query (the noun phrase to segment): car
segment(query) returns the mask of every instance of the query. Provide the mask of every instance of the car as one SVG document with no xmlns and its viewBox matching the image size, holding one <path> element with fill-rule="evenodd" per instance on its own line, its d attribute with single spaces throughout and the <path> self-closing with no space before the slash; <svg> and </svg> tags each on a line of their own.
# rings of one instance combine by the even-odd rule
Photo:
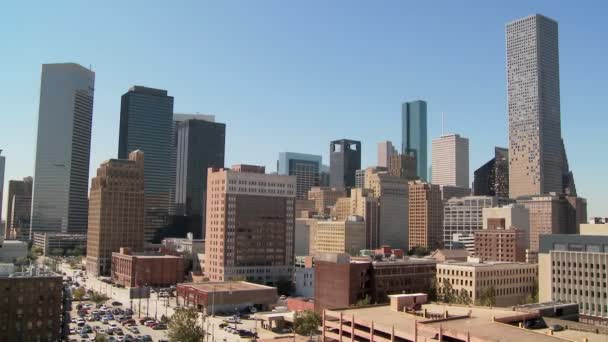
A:
<svg viewBox="0 0 608 342">
<path fill-rule="evenodd" d="M 121 342 L 124 341 L 124 337 L 122 336 L 118 336 L 117 339 L 117 341 Z"/>
<path fill-rule="evenodd" d="M 83 307 L 83 305 L 81 304 L 77 304 L 76 308 L 77 310 L 81 310 Z"/>
<path fill-rule="evenodd" d="M 114 329 L 119 327 L 117 325 L 116 323 L 115 323 L 110 323 L 110 327 Z"/>
<path fill-rule="evenodd" d="M 76 333 L 75 329 L 70 329 L 69 331 L 69 335 L 75 335 Z"/>
<path fill-rule="evenodd" d="M 148 327 L 152 328 L 152 329 L 161 323 L 159 322 L 156 322 L 149 324 Z"/>
<path fill-rule="evenodd" d="M 220 323 L 219 326 L 220 329 L 223 329 L 227 326 L 229 325 L 226 323 Z"/>
<path fill-rule="evenodd" d="M 149 320 L 145 322 L 144 321 L 144 325 L 149 327 L 151 324 L 156 323 L 154 320 Z"/>
<path fill-rule="evenodd" d="M 121 302 L 117 301 L 113 301 L 111 304 L 114 306 L 122 306 L 123 304 Z"/>
<path fill-rule="evenodd" d="M 255 337 L 255 334 L 253 332 L 245 330 L 238 330 L 238 333 L 240 337 Z"/>
<path fill-rule="evenodd" d="M 83 338 L 88 338 L 88 334 L 83 330 L 82 332 L 81 330 L 80 337 Z"/>
<path fill-rule="evenodd" d="M 550 326 L 549 325 L 549 330 L 554 331 L 552 332 L 557 332 L 565 330 L 564 329 L 564 327 L 558 324 L 554 324 Z"/>
<path fill-rule="evenodd" d="M 105 318 L 101 320 L 102 324 L 109 324 L 109 323 L 108 319 Z"/>
<path fill-rule="evenodd" d="M 123 325 L 125 325 L 132 324 L 130 325 L 136 324 L 136 321 L 135 320 L 131 318 L 128 318 L 121 321 L 122 326 Z"/>
<path fill-rule="evenodd" d="M 124 332 L 120 329 L 115 329 L 115 331 L 116 335 L 120 336 L 124 336 Z"/>
<path fill-rule="evenodd" d="M 167 326 L 165 324 L 161 323 L 159 324 L 158 324 L 153 327 L 152 326 L 153 330 L 166 330 L 167 328 Z"/>
<path fill-rule="evenodd" d="M 134 326 L 133 325 L 130 329 L 130 331 L 134 333 L 135 334 L 140 334 L 140 332 L 138 328 Z"/>
<path fill-rule="evenodd" d="M 144 317 L 140 319 L 139 318 L 139 323 L 142 325 L 144 325 L 146 321 L 152 320 L 152 318 L 150 317 Z"/>
<path fill-rule="evenodd" d="M 133 314 L 133 310 L 131 309 L 125 309 L 124 314 L 128 315 L 132 315 Z"/>
</svg>

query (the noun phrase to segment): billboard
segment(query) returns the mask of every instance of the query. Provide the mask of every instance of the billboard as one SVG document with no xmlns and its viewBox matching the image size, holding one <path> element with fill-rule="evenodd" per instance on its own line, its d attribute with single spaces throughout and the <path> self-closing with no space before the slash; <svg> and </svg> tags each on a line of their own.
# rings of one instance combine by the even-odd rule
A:
<svg viewBox="0 0 608 342">
<path fill-rule="evenodd" d="M 130 288 L 130 293 L 129 291 L 130 299 L 143 299 L 150 298 L 150 287 L 137 287 L 135 288 Z"/>
</svg>

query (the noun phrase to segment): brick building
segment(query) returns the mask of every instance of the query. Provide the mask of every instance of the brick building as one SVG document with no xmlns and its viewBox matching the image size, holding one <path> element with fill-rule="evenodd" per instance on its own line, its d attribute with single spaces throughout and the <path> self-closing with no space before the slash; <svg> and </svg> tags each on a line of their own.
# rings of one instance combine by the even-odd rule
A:
<svg viewBox="0 0 608 342">
<path fill-rule="evenodd" d="M 409 249 L 416 247 L 422 247 L 428 249 L 435 249 L 441 246 L 443 241 L 443 203 L 441 197 L 441 191 L 438 185 L 418 181 L 409 183 Z"/>
<path fill-rule="evenodd" d="M 267 310 L 270 304 L 276 303 L 278 298 L 276 288 L 242 281 L 229 281 L 227 282 L 183 283 L 177 285 L 177 291 L 178 300 L 185 306 L 194 307 L 209 314 L 222 313 L 234 314 L 235 310 L 242 309 L 253 306 L 258 306 L 258 309 Z"/>
<path fill-rule="evenodd" d="M 481 258 L 482 260 L 512 262 L 526 262 L 526 241 L 527 235 L 524 230 L 517 228 L 511 229 L 484 229 L 475 232 L 475 256 Z"/>
<path fill-rule="evenodd" d="M 116 252 L 112 253 L 112 270 L 111 274 L 113 282 L 129 287 L 148 286 L 161 287 L 173 285 L 184 280 L 184 258 L 176 256 L 157 254 L 131 254 L 131 251 L 126 248 L 120 248 L 120 252 Z"/>
</svg>

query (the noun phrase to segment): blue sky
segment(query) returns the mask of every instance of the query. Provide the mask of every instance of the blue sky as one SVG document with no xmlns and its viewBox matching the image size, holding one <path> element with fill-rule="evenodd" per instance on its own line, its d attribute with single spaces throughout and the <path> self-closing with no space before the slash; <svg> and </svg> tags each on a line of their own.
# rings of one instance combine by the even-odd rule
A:
<svg viewBox="0 0 608 342">
<path fill-rule="evenodd" d="M 470 173 L 492 156 L 494 145 L 507 146 L 507 128 L 504 24 L 510 20 L 539 12 L 559 21 L 560 39 L 562 131 L 580 195 L 589 199 L 589 215 L 608 216 L 608 184 L 598 170 L 608 169 L 604 133 L 608 124 L 606 116 L 607 43 L 606 1 L 396 1 L 132 1 L 22 1 L 5 4 L 0 12 L 0 35 L 2 59 L 0 66 L 0 148 L 7 159 L 5 182 L 33 174 L 41 63 L 76 62 L 95 69 L 96 85 L 91 156 L 91 175 L 101 161 L 117 155 L 120 97 L 133 84 L 167 89 L 175 99 L 175 112 L 211 113 L 227 125 L 227 164 L 242 163 L 263 164 L 273 170 L 280 150 L 322 154 L 326 164 L 330 139 L 349 138 L 363 141 L 363 165 L 376 164 L 376 142 L 389 139 L 400 146 L 400 102 L 416 99 L 428 100 L 430 139 L 441 134 L 440 112 L 445 112 L 445 131 L 459 133 L 470 139 Z"/>
</svg>

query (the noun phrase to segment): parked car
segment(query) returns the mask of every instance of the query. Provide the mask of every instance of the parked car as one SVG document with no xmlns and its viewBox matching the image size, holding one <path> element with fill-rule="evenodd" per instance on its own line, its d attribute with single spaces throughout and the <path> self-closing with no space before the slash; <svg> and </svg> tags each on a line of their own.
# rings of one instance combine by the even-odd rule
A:
<svg viewBox="0 0 608 342">
<path fill-rule="evenodd" d="M 139 318 L 139 323 L 142 325 L 146 324 L 144 323 L 150 320 L 152 320 L 152 318 L 150 317 L 144 317 L 140 319 Z"/>
<path fill-rule="evenodd" d="M 564 327 L 560 325 L 556 324 L 549 326 L 549 330 L 554 331 L 552 332 L 557 332 L 565 330 L 564 329 Z"/>
<path fill-rule="evenodd" d="M 113 301 L 112 304 L 114 306 L 122 306 L 123 304 L 121 302 L 117 301 Z"/>
<path fill-rule="evenodd" d="M 166 330 L 167 328 L 167 326 L 165 324 L 161 323 L 156 325 L 152 328 L 155 330 Z"/>
</svg>

